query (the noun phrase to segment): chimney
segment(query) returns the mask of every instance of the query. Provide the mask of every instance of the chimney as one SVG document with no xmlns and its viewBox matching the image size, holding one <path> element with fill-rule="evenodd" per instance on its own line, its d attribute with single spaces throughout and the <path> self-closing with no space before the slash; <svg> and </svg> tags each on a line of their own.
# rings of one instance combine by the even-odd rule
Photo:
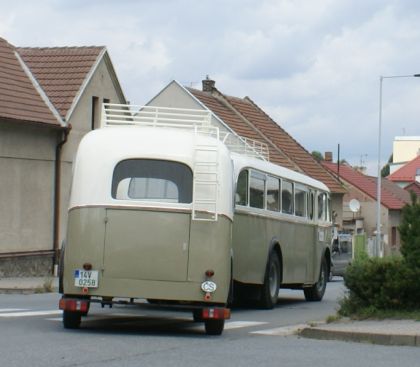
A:
<svg viewBox="0 0 420 367">
<path fill-rule="evenodd" d="M 215 88 L 215 81 L 210 79 L 208 75 L 207 74 L 206 79 L 202 80 L 202 90 L 205 92 L 212 92 Z"/>
<path fill-rule="evenodd" d="M 325 152 L 325 158 L 324 158 L 326 162 L 333 162 L 333 153 L 331 152 Z"/>
</svg>

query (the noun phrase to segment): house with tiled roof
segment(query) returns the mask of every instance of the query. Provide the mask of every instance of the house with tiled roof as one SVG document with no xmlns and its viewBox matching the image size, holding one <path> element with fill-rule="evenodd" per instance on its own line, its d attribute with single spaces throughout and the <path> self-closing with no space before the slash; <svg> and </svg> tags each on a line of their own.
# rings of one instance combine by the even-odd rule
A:
<svg viewBox="0 0 420 367">
<path fill-rule="evenodd" d="M 400 187 L 405 188 L 410 185 L 409 190 L 411 186 L 411 188 L 415 190 L 416 184 L 420 184 L 420 154 L 413 159 L 388 176 L 387 179 L 399 185 Z"/>
<path fill-rule="evenodd" d="M 89 131 L 99 126 L 101 102 L 126 103 L 126 101 L 107 51 L 105 47 L 64 47 L 42 48 L 16 47 L 0 37 L 0 203 L 0 276 L 41 275 L 50 273 L 57 261 L 59 250 L 64 237 L 70 186 L 72 161 L 81 138 Z"/>
<path fill-rule="evenodd" d="M 268 115 L 253 101 L 248 97 L 240 98 L 229 96 L 222 93 L 215 87 L 215 82 L 207 78 L 203 82 L 202 90 L 185 87 L 176 81 L 170 83 L 150 101 L 148 105 L 202 109 L 212 112 L 213 123 L 223 130 L 231 131 L 248 139 L 252 139 L 267 145 L 269 152 L 269 161 L 299 172 L 303 173 L 320 181 L 327 185 L 331 191 L 332 205 L 336 223 L 341 224 L 342 220 L 342 201 L 345 190 L 339 181 L 327 170 L 304 148 Z"/>
<path fill-rule="evenodd" d="M 415 181 L 403 188 L 408 192 L 412 192 L 417 195 L 420 200 L 420 182 L 416 181 Z"/>
<path fill-rule="evenodd" d="M 377 178 L 365 175 L 347 164 L 338 164 L 326 160 L 321 163 L 342 181 L 348 191 L 344 196 L 343 221 L 344 230 L 355 232 L 365 232 L 369 238 L 374 238 L 376 231 L 377 189 Z M 400 251 L 400 239 L 398 229 L 401 219 L 401 211 L 404 206 L 411 202 L 409 193 L 391 181 L 382 178 L 381 185 L 381 226 L 382 230 L 385 255 Z M 355 212 L 350 209 L 350 201 L 357 200 L 360 204 L 358 211 Z"/>
<path fill-rule="evenodd" d="M 393 142 L 393 146 L 392 163 L 390 163 L 390 172 L 391 174 L 398 170 L 405 165 L 420 155 L 420 136 L 396 136 Z"/>
</svg>

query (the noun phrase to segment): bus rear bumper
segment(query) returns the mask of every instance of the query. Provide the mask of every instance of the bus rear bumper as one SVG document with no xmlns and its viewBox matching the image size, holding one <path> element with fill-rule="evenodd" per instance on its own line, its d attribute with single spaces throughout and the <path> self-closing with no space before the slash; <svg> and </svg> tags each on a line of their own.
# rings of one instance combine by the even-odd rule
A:
<svg viewBox="0 0 420 367">
<path fill-rule="evenodd" d="M 90 303 L 100 303 L 102 307 L 107 306 L 112 307 L 113 304 L 138 306 L 144 308 L 161 308 L 179 310 L 183 311 L 188 310 L 199 312 L 199 317 L 203 320 L 223 320 L 230 319 L 231 315 L 230 309 L 226 307 L 214 305 L 193 305 L 177 304 L 179 305 L 171 304 L 150 304 L 142 302 L 135 302 L 132 300 L 128 301 L 122 300 L 111 300 L 109 299 L 103 300 L 95 298 L 88 299 L 84 298 L 79 298 L 76 296 L 63 296 L 59 302 L 59 309 L 65 311 L 72 312 L 87 313 L 89 309 Z"/>
</svg>

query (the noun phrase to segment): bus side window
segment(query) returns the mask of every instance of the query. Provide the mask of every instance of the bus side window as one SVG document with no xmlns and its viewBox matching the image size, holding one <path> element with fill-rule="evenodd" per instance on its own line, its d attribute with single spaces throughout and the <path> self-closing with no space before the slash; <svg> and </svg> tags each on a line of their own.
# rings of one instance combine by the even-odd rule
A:
<svg viewBox="0 0 420 367">
<path fill-rule="evenodd" d="M 302 217 L 306 217 L 307 201 L 307 193 L 306 188 L 300 185 L 296 184 L 295 187 L 295 215 L 298 216 Z"/>
<path fill-rule="evenodd" d="M 329 221 L 333 220 L 332 210 L 331 199 L 328 195 L 328 201 L 327 199 L 328 206 L 328 210 L 327 212 L 328 216 L 327 220 Z"/>
<path fill-rule="evenodd" d="M 321 220 L 326 220 L 326 209 L 327 211 L 326 204 L 326 194 L 324 193 L 319 193 L 318 196 L 318 219 Z"/>
<path fill-rule="evenodd" d="M 267 187 L 266 204 L 267 210 L 274 211 L 279 211 L 280 209 L 280 180 L 271 176 L 267 176 Z"/>
<path fill-rule="evenodd" d="M 314 219 L 314 192 L 312 191 L 311 190 L 309 194 L 308 207 L 308 216 L 310 220 Z"/>
<path fill-rule="evenodd" d="M 264 209 L 264 205 L 265 183 L 265 175 L 255 171 L 251 171 L 250 184 L 250 206 L 256 208 Z"/>
<path fill-rule="evenodd" d="M 294 199 L 293 198 L 293 185 L 290 181 L 282 180 L 282 212 L 285 213 L 289 214 L 293 214 L 294 209 L 293 206 Z"/>
<path fill-rule="evenodd" d="M 248 206 L 248 172 L 247 170 L 243 170 L 239 175 L 237 185 L 236 193 L 235 198 L 235 203 L 238 205 Z"/>
</svg>

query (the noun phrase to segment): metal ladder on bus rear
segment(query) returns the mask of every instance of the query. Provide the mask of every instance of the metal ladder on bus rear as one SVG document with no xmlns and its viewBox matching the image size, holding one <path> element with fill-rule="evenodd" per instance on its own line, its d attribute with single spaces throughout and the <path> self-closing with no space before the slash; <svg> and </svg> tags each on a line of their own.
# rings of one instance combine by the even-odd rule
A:
<svg viewBox="0 0 420 367">
<path fill-rule="evenodd" d="M 218 193 L 218 148 L 216 144 L 195 144 L 194 153 L 194 169 L 193 198 L 192 219 L 199 221 L 217 221 L 218 217 L 217 209 L 218 209 L 217 201 Z"/>
</svg>

